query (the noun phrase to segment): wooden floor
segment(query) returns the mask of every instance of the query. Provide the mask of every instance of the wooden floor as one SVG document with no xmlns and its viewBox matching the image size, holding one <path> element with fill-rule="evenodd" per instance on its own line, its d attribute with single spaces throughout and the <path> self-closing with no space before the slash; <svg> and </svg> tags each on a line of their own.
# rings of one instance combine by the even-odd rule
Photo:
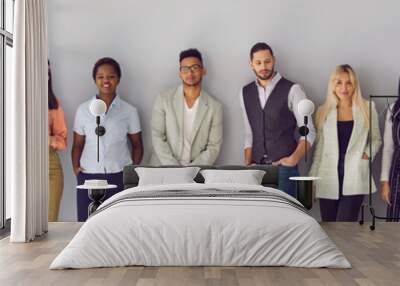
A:
<svg viewBox="0 0 400 286">
<path fill-rule="evenodd" d="M 380 285 L 385 286 L 400 285 L 400 224 L 394 223 L 379 223 L 375 231 L 370 231 L 368 225 L 361 226 L 356 223 L 336 223 L 324 224 L 323 227 L 350 261 L 353 267 L 349 270 L 327 269 L 312 269 L 281 267 L 132 267 L 77 270 L 48 270 L 49 265 L 82 225 L 78 223 L 51 223 L 49 227 L 49 233 L 43 237 L 29 244 L 10 244 L 7 237 L 0 241 L 0 286 L 35 285 L 69 286 L 82 285 L 131 285 L 142 286 L 165 285 L 169 286 L 190 285 L 225 285 L 229 286 L 242 285 L 256 286 L 267 285 L 347 285 Z"/>
</svg>

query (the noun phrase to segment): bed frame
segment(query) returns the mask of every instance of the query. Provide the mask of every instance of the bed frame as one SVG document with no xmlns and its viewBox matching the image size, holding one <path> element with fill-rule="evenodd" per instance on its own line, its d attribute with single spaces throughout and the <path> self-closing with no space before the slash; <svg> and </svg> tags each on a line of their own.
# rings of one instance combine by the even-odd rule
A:
<svg viewBox="0 0 400 286">
<path fill-rule="evenodd" d="M 207 169 L 232 170 L 240 170 L 251 169 L 262 170 L 267 171 L 262 180 L 262 185 L 268 187 L 278 188 L 279 172 L 277 166 L 267 165 L 255 165 L 251 166 L 231 165 L 225 166 L 199 166 L 202 170 Z M 123 170 L 123 179 L 124 189 L 135 187 L 138 185 L 139 178 L 135 170 L 136 167 L 163 168 L 170 167 L 180 167 L 178 166 L 157 166 L 159 167 L 150 166 L 126 165 Z M 198 173 L 194 180 L 198 183 L 204 183 L 204 179 L 202 175 Z"/>
</svg>

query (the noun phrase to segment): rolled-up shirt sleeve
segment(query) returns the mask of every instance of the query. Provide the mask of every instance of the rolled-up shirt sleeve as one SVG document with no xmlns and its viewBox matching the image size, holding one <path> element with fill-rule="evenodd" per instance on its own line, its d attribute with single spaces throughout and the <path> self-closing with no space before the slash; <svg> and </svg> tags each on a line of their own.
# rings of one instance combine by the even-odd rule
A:
<svg viewBox="0 0 400 286">
<path fill-rule="evenodd" d="M 132 109 L 130 113 L 130 117 L 128 125 L 128 133 L 131 134 L 135 134 L 141 132 L 141 128 L 139 116 L 136 108 L 134 107 L 132 107 Z"/>
<path fill-rule="evenodd" d="M 289 111 L 290 109 L 293 113 L 296 119 L 297 125 L 297 127 L 300 127 L 304 125 L 304 118 L 299 112 L 297 107 L 300 101 L 307 98 L 305 93 L 301 86 L 298 84 L 294 84 L 290 90 L 288 99 L 288 103 Z M 309 130 L 309 132 L 307 135 L 307 140 L 311 146 L 314 142 L 316 137 L 316 133 L 315 128 L 313 122 L 312 116 L 308 116 L 308 122 L 307 126 Z M 298 140 L 305 140 L 305 136 L 301 136 Z"/>
<path fill-rule="evenodd" d="M 63 109 L 62 108 L 60 104 L 59 107 L 56 109 L 50 111 L 51 113 L 52 123 L 52 127 L 49 131 L 50 139 L 50 146 L 56 150 L 62 150 L 66 149 L 67 143 L 67 127 L 65 122 L 64 113 Z"/>
<path fill-rule="evenodd" d="M 244 124 L 244 149 L 251 148 L 252 148 L 253 138 L 251 127 L 249 122 L 246 110 L 244 104 L 244 102 L 242 90 L 240 90 L 239 95 L 239 100 L 242 112 L 242 116 Z"/>
</svg>

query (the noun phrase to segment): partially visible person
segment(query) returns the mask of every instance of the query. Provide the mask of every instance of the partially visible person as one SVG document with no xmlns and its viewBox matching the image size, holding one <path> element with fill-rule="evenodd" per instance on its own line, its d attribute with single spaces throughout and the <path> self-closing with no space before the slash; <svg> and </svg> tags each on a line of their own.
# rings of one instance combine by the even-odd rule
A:
<svg viewBox="0 0 400 286">
<path fill-rule="evenodd" d="M 149 164 L 156 165 L 213 165 L 219 154 L 222 141 L 222 104 L 202 89 L 201 84 L 203 77 L 206 73 L 201 54 L 197 49 L 188 49 L 180 53 L 179 62 L 179 74 L 182 84 L 172 89 L 162 93 L 158 96 L 154 105 L 152 116 L 152 141 L 154 150 Z"/>
<path fill-rule="evenodd" d="M 60 202 L 62 197 L 64 184 L 63 170 L 61 165 L 59 156 L 57 152 L 66 149 L 67 145 L 67 129 L 64 116 L 64 113 L 59 100 L 55 96 L 52 85 L 52 77 L 50 63 L 48 60 L 48 121 L 49 143 L 49 187 L 48 210 L 48 221 L 51 222 L 57 221 L 59 212 Z"/>
<path fill-rule="evenodd" d="M 117 88 L 120 82 L 121 76 L 121 69 L 119 64 L 112 58 L 101 58 L 95 64 L 92 72 L 92 76 L 98 91 L 97 95 L 79 106 L 76 113 L 74 127 L 74 138 L 71 156 L 74 173 L 77 177 L 78 185 L 84 184 L 84 181 L 90 179 L 106 179 L 109 184 L 117 185 L 117 189 L 111 189 L 107 190 L 105 199 L 123 190 L 123 180 L 122 171 L 124 166 L 132 163 L 136 164 L 140 164 L 143 156 L 143 147 L 140 123 L 138 113 L 136 108 L 125 101 L 117 94 Z M 107 110 L 105 114 L 101 116 L 101 126 L 105 127 L 105 134 L 100 137 L 99 150 L 99 162 L 97 162 L 96 149 L 97 151 L 96 118 L 90 112 L 89 108 L 91 101 L 96 98 L 103 100 L 107 106 Z M 77 199 L 78 221 L 85 221 L 88 216 L 88 206 L 91 202 L 86 191 L 77 191 Z M 129 141 L 132 148 L 129 150 Z"/>
<path fill-rule="evenodd" d="M 306 142 L 305 137 L 297 138 L 297 128 L 304 125 L 304 117 L 298 112 L 298 105 L 300 101 L 307 98 L 305 93 L 301 86 L 283 77 L 275 68 L 276 60 L 272 49 L 267 43 L 257 43 L 250 49 L 250 65 L 255 75 L 255 80 L 243 87 L 240 93 L 240 101 L 244 122 L 245 133 L 244 152 L 244 160 L 246 165 L 255 164 L 273 164 L 279 166 L 279 189 L 296 198 L 296 183 L 288 178 L 299 175 L 298 163 L 305 153 L 305 147 L 310 148 L 315 139 L 315 129 L 311 118 L 309 118 L 309 133 Z"/>
<path fill-rule="evenodd" d="M 387 112 L 384 131 L 384 143 L 382 159 L 381 182 L 381 196 L 383 200 L 387 205 L 387 221 L 394 221 L 398 222 L 400 217 L 400 96 L 395 103 L 390 106 Z"/>
<path fill-rule="evenodd" d="M 373 159 L 381 146 L 381 138 L 377 113 L 373 101 L 371 106 L 372 114 L 372 129 L 369 131 L 369 102 L 362 97 L 358 79 L 352 67 L 346 64 L 337 66 L 330 78 L 325 103 L 319 107 L 316 115 L 317 135 L 316 146 L 310 175 L 322 178 L 316 182 L 316 196 L 319 200 L 321 216 L 322 221 L 357 221 L 365 195 L 369 193 L 369 158 Z M 377 191 L 374 181 L 371 186 L 373 192 Z M 369 142 L 369 132 L 371 132 L 371 142 Z M 370 145 L 371 144 L 372 154 L 370 154 Z"/>
</svg>

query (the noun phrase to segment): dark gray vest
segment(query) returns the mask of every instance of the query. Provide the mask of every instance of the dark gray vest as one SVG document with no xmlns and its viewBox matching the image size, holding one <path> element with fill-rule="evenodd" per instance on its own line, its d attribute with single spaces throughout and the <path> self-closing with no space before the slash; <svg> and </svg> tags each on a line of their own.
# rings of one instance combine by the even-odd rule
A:
<svg viewBox="0 0 400 286">
<path fill-rule="evenodd" d="M 252 152 L 252 161 L 259 164 L 263 162 L 263 158 L 269 160 L 276 161 L 293 153 L 297 146 L 294 135 L 297 125 L 294 115 L 288 108 L 288 98 L 289 92 L 294 83 L 282 77 L 278 82 L 268 98 L 264 108 L 261 107 L 259 97 L 257 86 L 255 82 L 250 83 L 243 88 L 243 98 L 246 111 L 251 128 L 253 137 Z"/>
</svg>

